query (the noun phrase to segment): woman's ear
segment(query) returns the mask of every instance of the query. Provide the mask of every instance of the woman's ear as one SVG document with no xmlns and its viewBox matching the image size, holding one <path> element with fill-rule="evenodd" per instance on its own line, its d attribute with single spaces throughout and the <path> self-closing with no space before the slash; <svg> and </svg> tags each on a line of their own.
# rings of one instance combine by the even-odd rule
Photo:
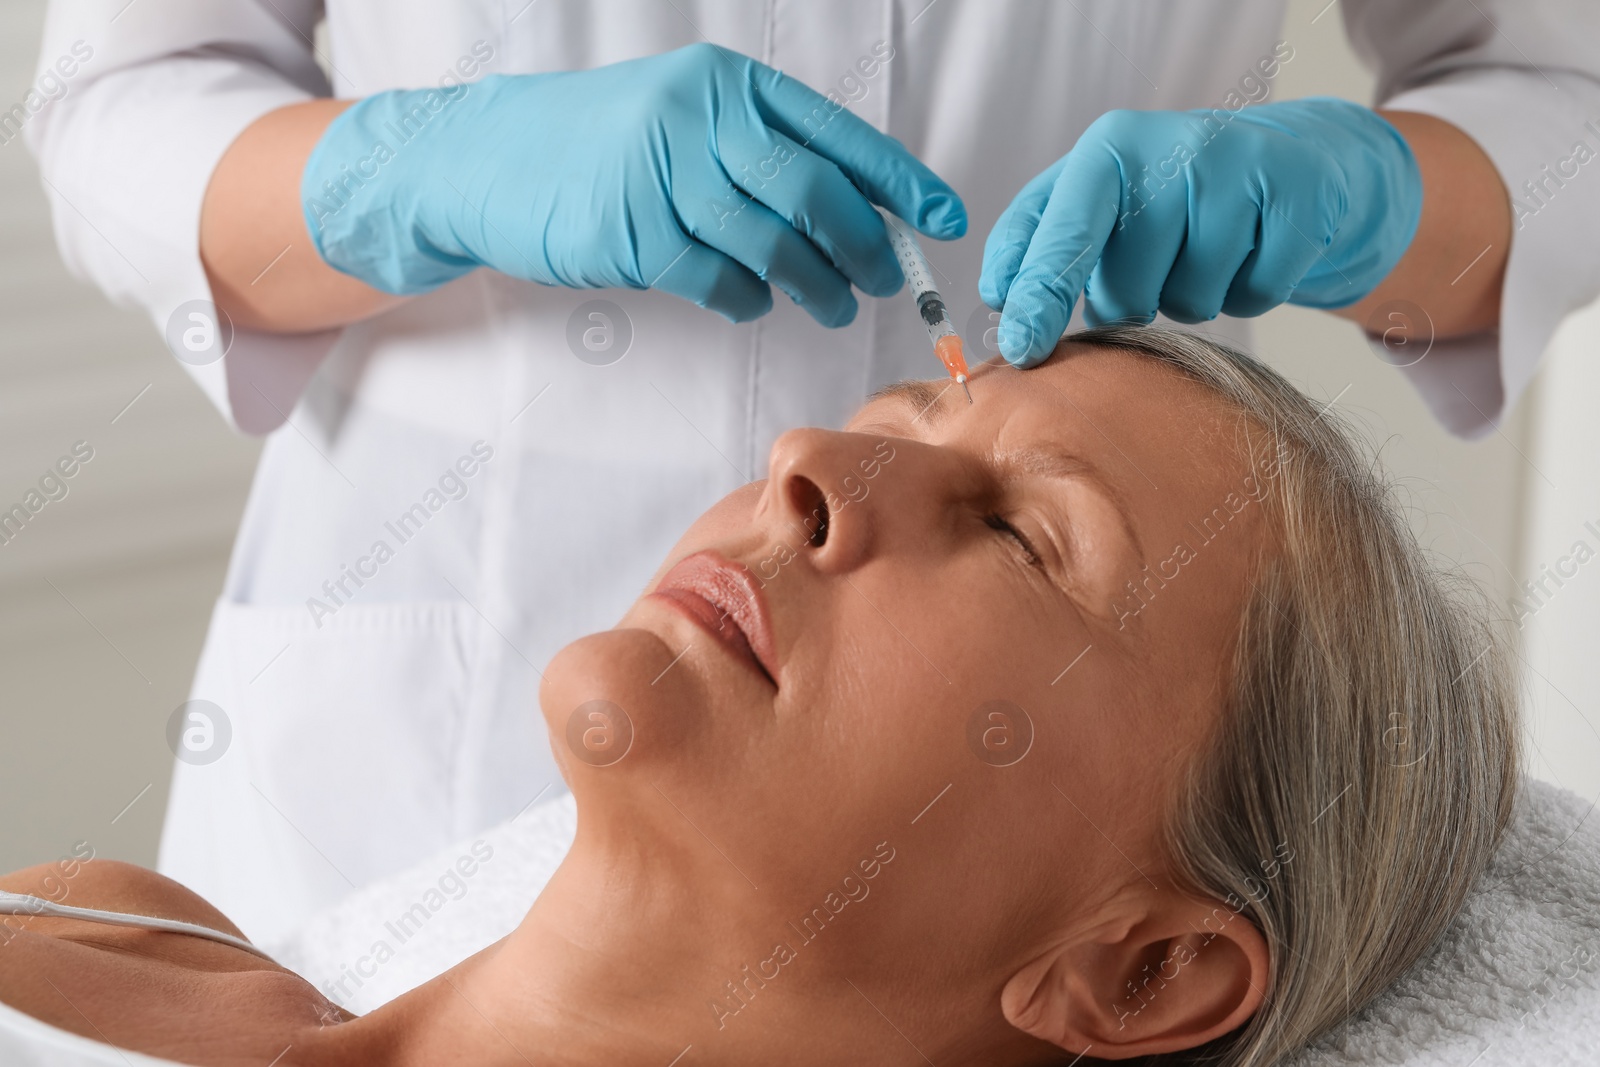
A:
<svg viewBox="0 0 1600 1067">
<path fill-rule="evenodd" d="M 1266 997 L 1270 955 L 1264 938 L 1251 921 L 1228 905 L 1164 892 L 1158 899 L 1141 901 L 1130 914 L 1093 934 L 1057 944 L 1024 966 L 1006 983 L 1000 999 L 1004 1016 L 1016 1028 L 1068 1051 L 1103 1059 L 1123 1059 L 1194 1048 L 1244 1025 Z"/>
</svg>

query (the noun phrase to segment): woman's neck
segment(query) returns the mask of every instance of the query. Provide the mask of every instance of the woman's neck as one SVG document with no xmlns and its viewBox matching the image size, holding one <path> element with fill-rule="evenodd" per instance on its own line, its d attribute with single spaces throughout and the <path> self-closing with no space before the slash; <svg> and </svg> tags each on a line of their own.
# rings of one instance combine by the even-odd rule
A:
<svg viewBox="0 0 1600 1067">
<path fill-rule="evenodd" d="M 828 949 L 846 947 L 837 937 L 827 948 L 797 947 L 802 935 L 740 875 L 671 870 L 672 858 L 640 856 L 630 865 L 574 848 L 519 927 L 508 937 L 387 1006 L 327 1034 L 330 1059 L 405 1065 L 456 1061 L 511 1067 L 608 1064 L 664 1067 L 680 1058 L 697 1065 L 861 1062 L 922 1063 L 924 1058 L 881 1017 L 857 985 L 831 972 Z M 777 944 L 790 946 L 789 963 L 772 962 Z"/>
</svg>

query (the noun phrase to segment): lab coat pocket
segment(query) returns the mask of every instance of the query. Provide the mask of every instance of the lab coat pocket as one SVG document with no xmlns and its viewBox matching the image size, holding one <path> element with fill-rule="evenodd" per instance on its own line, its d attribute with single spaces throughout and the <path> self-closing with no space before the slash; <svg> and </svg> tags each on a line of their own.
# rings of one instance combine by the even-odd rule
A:
<svg viewBox="0 0 1600 1067">
<path fill-rule="evenodd" d="M 452 841 L 456 756 L 469 697 L 470 651 L 479 620 L 464 603 L 347 604 L 317 620 L 303 607 L 221 602 L 216 607 L 186 716 L 168 733 L 177 761 L 161 852 L 161 868 L 211 899 L 253 936 L 270 938 L 352 890 L 405 867 Z"/>
</svg>

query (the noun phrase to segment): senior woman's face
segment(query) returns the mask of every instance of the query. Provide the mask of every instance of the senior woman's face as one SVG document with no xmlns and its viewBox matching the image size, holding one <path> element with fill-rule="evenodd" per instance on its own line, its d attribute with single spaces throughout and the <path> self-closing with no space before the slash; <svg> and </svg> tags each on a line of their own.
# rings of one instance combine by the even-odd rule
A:
<svg viewBox="0 0 1600 1067">
<path fill-rule="evenodd" d="M 1118 894 L 1161 879 L 1159 828 L 1180 773 L 1216 724 L 1227 659 L 1262 530 L 1257 480 L 1234 417 L 1207 391 L 1157 363 L 1115 351 L 1065 346 L 1047 366 L 1025 372 L 986 365 L 973 375 L 973 405 L 946 381 L 909 383 L 869 402 L 842 432 L 794 430 L 774 444 L 767 479 L 734 492 L 696 522 L 618 628 L 573 643 L 551 662 L 540 699 L 584 820 L 607 836 L 647 839 L 666 871 L 674 862 L 779 923 L 800 920 L 833 893 L 854 932 L 810 953 L 845 971 L 870 958 L 876 971 L 955 981 L 1024 964 L 1040 929 L 1094 924 Z M 930 960 L 921 946 L 937 944 L 949 964 Z"/>
</svg>

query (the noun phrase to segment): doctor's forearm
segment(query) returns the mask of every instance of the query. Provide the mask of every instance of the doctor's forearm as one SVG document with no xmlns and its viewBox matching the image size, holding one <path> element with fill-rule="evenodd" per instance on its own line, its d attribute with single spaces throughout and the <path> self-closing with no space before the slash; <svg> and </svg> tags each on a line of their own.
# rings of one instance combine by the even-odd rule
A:
<svg viewBox="0 0 1600 1067">
<path fill-rule="evenodd" d="M 1417 160 L 1424 188 L 1422 215 L 1414 240 L 1390 274 L 1364 299 L 1333 313 L 1364 324 L 1373 311 L 1387 300 L 1404 299 L 1422 308 L 1432 323 L 1434 335 L 1443 338 L 1467 335 L 1499 325 L 1500 294 L 1512 236 L 1512 218 L 1508 194 L 1493 163 L 1467 134 L 1444 120 L 1418 113 L 1383 111 L 1382 115 L 1403 135 Z"/>
<path fill-rule="evenodd" d="M 216 304 L 240 327 L 264 332 L 285 333 L 314 331 L 348 324 L 385 310 L 401 301 L 329 266 L 319 256 L 306 229 L 299 192 L 304 163 L 331 120 L 353 102 L 321 99 L 273 110 L 245 129 L 227 150 L 211 176 L 201 211 L 200 250 Z"/>
</svg>

